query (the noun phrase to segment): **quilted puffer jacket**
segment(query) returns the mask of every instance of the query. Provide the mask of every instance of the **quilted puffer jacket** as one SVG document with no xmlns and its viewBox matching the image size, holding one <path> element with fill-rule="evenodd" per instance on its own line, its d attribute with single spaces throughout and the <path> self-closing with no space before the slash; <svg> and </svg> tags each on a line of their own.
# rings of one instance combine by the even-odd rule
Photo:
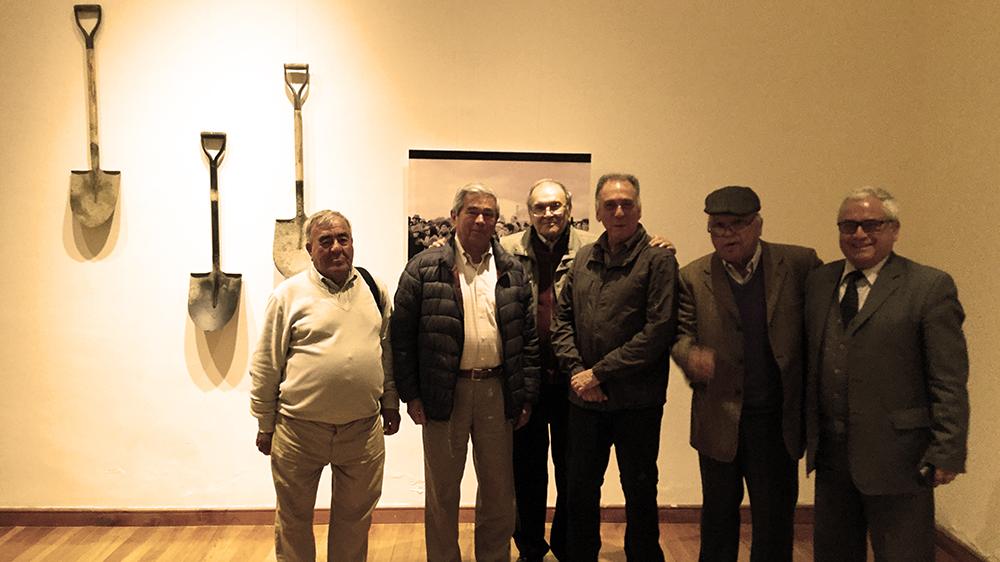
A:
<svg viewBox="0 0 1000 562">
<path fill-rule="evenodd" d="M 395 381 L 400 398 L 405 402 L 420 398 L 427 418 L 440 421 L 448 420 L 452 412 L 455 388 L 464 341 L 462 293 L 455 261 L 455 243 L 453 238 L 449 244 L 423 251 L 409 261 L 400 278 L 394 300 L 391 328 Z M 496 298 L 496 317 L 502 344 L 505 413 L 508 419 L 516 419 L 525 403 L 537 402 L 539 383 L 537 338 L 531 308 L 532 295 L 528 280 L 520 264 L 493 239 L 492 245 L 497 271 Z"/>
</svg>

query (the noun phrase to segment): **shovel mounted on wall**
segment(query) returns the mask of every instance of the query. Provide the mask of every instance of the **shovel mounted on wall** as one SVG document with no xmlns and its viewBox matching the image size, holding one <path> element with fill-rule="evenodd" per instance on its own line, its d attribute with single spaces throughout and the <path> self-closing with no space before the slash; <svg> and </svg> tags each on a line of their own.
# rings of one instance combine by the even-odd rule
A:
<svg viewBox="0 0 1000 562">
<path fill-rule="evenodd" d="M 303 151 L 302 144 L 302 120 L 301 109 L 305 99 L 309 82 L 309 69 L 307 64 L 284 64 L 284 70 L 286 87 L 293 97 L 294 110 L 296 214 L 293 219 L 276 219 L 273 248 L 273 260 L 279 272 L 286 278 L 307 268 L 311 260 L 305 249 L 306 238 L 304 228 L 307 217 L 304 212 Z"/>
<path fill-rule="evenodd" d="M 225 326 L 233 315 L 237 307 L 241 291 L 241 274 L 231 274 L 222 272 L 220 266 L 218 203 L 218 167 L 224 155 L 226 144 L 226 133 L 210 132 L 201 132 L 202 148 L 210 163 L 210 188 L 212 247 L 212 271 L 207 273 L 191 273 L 188 306 L 190 316 L 197 327 L 205 331 L 215 331 Z"/>
<path fill-rule="evenodd" d="M 89 145 L 89 152 L 91 169 L 83 171 L 71 171 L 70 204 L 73 214 L 82 225 L 92 229 L 107 222 L 114 213 L 118 199 L 120 179 L 120 171 L 106 171 L 100 169 L 98 136 L 97 95 L 95 76 L 94 38 L 100 26 L 102 11 L 100 5 L 74 5 L 75 22 L 85 38 L 87 65 Z M 80 18 L 92 19 L 96 17 L 96 22 L 89 32 Z"/>
</svg>

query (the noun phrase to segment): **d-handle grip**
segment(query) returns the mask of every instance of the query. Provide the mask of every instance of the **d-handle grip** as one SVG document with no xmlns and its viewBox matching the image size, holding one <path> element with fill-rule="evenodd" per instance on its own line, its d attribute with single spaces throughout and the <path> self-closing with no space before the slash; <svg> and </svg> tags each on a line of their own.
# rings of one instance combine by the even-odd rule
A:
<svg viewBox="0 0 1000 562">
<path fill-rule="evenodd" d="M 102 17 L 102 9 L 100 5 L 96 4 L 79 4 L 74 6 L 74 16 L 77 25 L 84 37 L 86 44 L 86 48 L 91 49 L 94 47 L 94 38 L 100 26 Z M 96 15 L 96 22 L 93 28 L 88 32 L 81 22 L 81 18 L 90 15 Z"/>
</svg>

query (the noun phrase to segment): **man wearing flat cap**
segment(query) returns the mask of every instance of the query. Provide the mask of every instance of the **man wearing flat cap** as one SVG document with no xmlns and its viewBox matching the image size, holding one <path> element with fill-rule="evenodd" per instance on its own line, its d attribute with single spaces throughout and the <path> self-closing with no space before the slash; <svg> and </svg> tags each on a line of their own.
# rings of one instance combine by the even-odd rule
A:
<svg viewBox="0 0 1000 562">
<path fill-rule="evenodd" d="M 822 263 L 812 248 L 761 241 L 762 220 L 758 196 L 750 187 L 728 186 L 713 191 L 705 199 L 708 229 L 715 251 L 681 268 L 678 338 L 671 354 L 693 388 L 690 443 L 698 451 L 702 482 L 701 561 L 736 561 L 739 541 L 740 511 L 745 483 L 749 493 L 753 523 L 751 561 L 792 561 L 793 515 L 798 493 L 798 461 L 804 450 L 802 426 L 802 382 L 805 363 L 803 344 L 803 299 L 807 274 Z"/>
</svg>

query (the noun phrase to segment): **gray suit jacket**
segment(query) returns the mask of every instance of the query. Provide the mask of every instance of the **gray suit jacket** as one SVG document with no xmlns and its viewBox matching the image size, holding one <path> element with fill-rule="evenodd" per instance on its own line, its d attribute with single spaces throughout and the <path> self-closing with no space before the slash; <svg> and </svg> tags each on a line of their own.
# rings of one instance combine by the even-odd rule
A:
<svg viewBox="0 0 1000 562">
<path fill-rule="evenodd" d="M 917 471 L 924 463 L 955 472 L 964 472 L 969 412 L 967 389 L 968 363 L 966 343 L 962 328 L 964 315 L 953 279 L 946 273 L 891 253 L 859 313 L 848 327 L 848 454 L 851 475 L 860 492 L 872 495 L 910 493 L 918 489 Z M 809 366 L 807 376 L 807 469 L 813 470 L 819 438 L 819 381 L 824 331 L 846 261 L 842 260 L 823 266 L 810 276 L 807 286 L 806 311 Z"/>
<path fill-rule="evenodd" d="M 743 368 L 743 339 L 740 329 L 740 315 L 721 260 L 713 253 L 694 261 L 680 270 L 679 336 L 672 352 L 675 362 L 686 371 L 687 358 L 693 344 L 711 347 L 716 351 L 716 369 L 713 379 L 708 384 L 693 384 L 690 443 L 702 454 L 723 462 L 733 461 L 737 450 L 739 422 L 742 410 Z M 762 242 L 762 255 L 759 267 L 763 267 L 769 340 L 773 354 L 781 373 L 783 396 L 783 430 L 785 447 L 793 459 L 800 458 L 803 452 L 802 423 L 802 379 L 804 370 L 803 303 L 806 278 L 810 271 L 822 264 L 813 249 L 797 246 Z"/>
</svg>

